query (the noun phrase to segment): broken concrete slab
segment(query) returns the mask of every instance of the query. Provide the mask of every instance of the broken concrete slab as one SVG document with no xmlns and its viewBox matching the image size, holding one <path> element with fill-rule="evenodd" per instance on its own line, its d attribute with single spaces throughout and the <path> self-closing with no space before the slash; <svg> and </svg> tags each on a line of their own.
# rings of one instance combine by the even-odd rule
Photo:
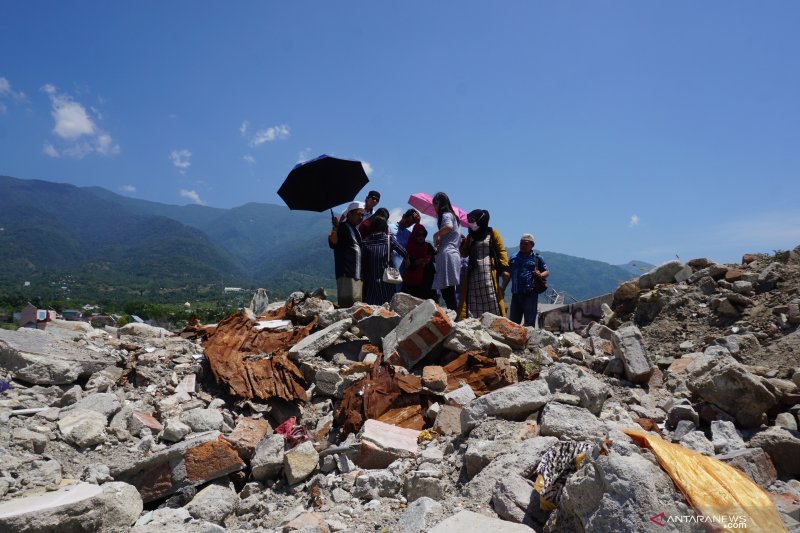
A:
<svg viewBox="0 0 800 533">
<path fill-rule="evenodd" d="M 402 317 L 398 314 L 385 308 L 381 308 L 372 314 L 357 321 L 356 324 L 362 334 L 368 338 L 370 343 L 380 346 L 383 342 L 383 338 L 396 327 L 400 322 Z"/>
<path fill-rule="evenodd" d="M 475 318 L 469 318 L 456 323 L 454 328 L 443 344 L 445 348 L 459 354 L 474 351 L 484 351 L 488 350 L 490 346 L 494 347 L 498 356 L 507 357 L 512 353 L 512 348 L 508 345 L 492 337 L 488 332 L 483 329 L 479 320 Z"/>
<path fill-rule="evenodd" d="M 653 288 L 658 284 L 673 283 L 675 280 L 675 275 L 679 273 L 685 266 L 680 260 L 673 260 L 656 267 L 639 277 L 639 287 L 643 290 L 647 290 Z"/>
<path fill-rule="evenodd" d="M 769 487 L 777 478 L 777 472 L 773 463 L 769 455 L 762 448 L 750 448 L 738 449 L 724 454 L 716 455 L 715 458 L 740 470 L 752 480 L 756 483 L 763 487 Z"/>
<path fill-rule="evenodd" d="M 64 439 L 68 442 L 82 448 L 96 445 L 106 441 L 105 429 L 108 423 L 107 418 L 99 412 L 76 409 L 67 414 L 65 417 L 58 421 L 58 427 Z"/>
<path fill-rule="evenodd" d="M 271 479 L 278 476 L 283 471 L 285 439 L 281 434 L 273 434 L 261 440 L 256 447 L 251 462 L 251 472 L 253 479 L 260 481 Z"/>
<path fill-rule="evenodd" d="M 34 496 L 19 498 L 0 503 L 0 530 L 39 533 L 50 532 L 127 530 L 137 519 L 143 508 L 143 501 L 134 487 L 124 483 L 108 483 L 102 486 L 79 482 L 62 488 L 56 491 Z"/>
<path fill-rule="evenodd" d="M 364 468 L 385 468 L 397 459 L 408 457 L 415 457 L 419 451 L 417 442 L 419 431 L 398 427 L 375 420 L 368 420 L 364 423 L 360 439 L 361 443 L 355 463 Z"/>
<path fill-rule="evenodd" d="M 63 385 L 73 383 L 81 377 L 88 377 L 106 367 L 115 365 L 117 360 L 106 351 L 85 348 L 70 340 L 35 329 L 23 328 L 16 331 L 12 331 L 0 329 L 0 367 L 9 371 L 13 378 L 28 383 L 42 385 Z"/>
<path fill-rule="evenodd" d="M 642 335 L 639 329 L 635 326 L 628 326 L 619 329 L 613 339 L 614 351 L 617 358 L 623 361 L 626 379 L 634 383 L 647 383 L 655 367 L 650 360 L 646 350 L 642 341 Z"/>
<path fill-rule="evenodd" d="M 346 318 L 331 325 L 304 338 L 290 348 L 288 352 L 290 358 L 296 361 L 301 361 L 316 356 L 318 353 L 332 345 L 352 326 L 353 322 L 351 318 Z"/>
<path fill-rule="evenodd" d="M 530 533 L 531 529 L 527 526 L 491 517 L 471 511 L 463 510 L 447 518 L 428 530 L 431 533 L 449 533 L 453 532 L 466 533 L 485 533 L 490 531 L 493 533 Z"/>
<path fill-rule="evenodd" d="M 230 488 L 221 484 L 211 484 L 198 492 L 191 501 L 185 507 L 192 517 L 214 523 L 222 525 L 226 517 L 235 512 L 238 506 L 239 500 L 237 493 Z"/>
<path fill-rule="evenodd" d="M 383 339 L 384 360 L 411 368 L 429 353 L 437 346 L 443 342 L 453 329 L 453 323 L 442 308 L 432 300 L 426 300 L 405 316 L 401 320 L 397 327 Z"/>
<path fill-rule="evenodd" d="M 777 403 L 775 396 L 766 388 L 759 378 L 750 373 L 739 363 L 730 356 L 715 357 L 705 354 L 696 358 L 687 368 L 687 386 L 694 393 L 723 410 L 736 416 L 737 421 L 744 427 L 753 427 L 759 425 L 763 420 L 766 412 Z"/>
<path fill-rule="evenodd" d="M 759 432 L 750 439 L 747 443 L 748 447 L 760 447 L 769 455 L 778 471 L 779 475 L 783 476 L 787 475 L 794 476 L 800 475 L 800 439 L 797 432 L 792 432 L 776 426 L 772 426 L 763 431 Z"/>
<path fill-rule="evenodd" d="M 607 430 L 603 422 L 586 409 L 578 407 L 555 402 L 546 404 L 540 415 L 540 436 L 554 436 L 560 439 L 583 440 L 600 437 L 606 434 Z"/>
<path fill-rule="evenodd" d="M 552 393 L 563 392 L 569 394 L 573 394 L 579 398 L 579 405 L 587 409 L 595 415 L 599 415 L 606 400 L 611 393 L 610 387 L 595 377 L 585 369 L 577 366 L 558 363 L 551 367 L 545 378 Z"/>
<path fill-rule="evenodd" d="M 552 396 L 545 380 L 523 382 L 496 390 L 475 400 L 462 410 L 462 424 L 465 430 L 470 430 L 487 417 L 491 416 L 515 419 L 523 418 L 540 409 L 550 400 Z"/>
<path fill-rule="evenodd" d="M 234 448 L 225 440 L 219 432 L 209 432 L 174 445 L 162 451 L 153 454 L 141 461 L 129 467 L 112 470 L 114 479 L 132 484 L 137 488 L 145 503 L 161 498 L 188 486 L 197 486 L 242 469 L 245 465 Z"/>
</svg>

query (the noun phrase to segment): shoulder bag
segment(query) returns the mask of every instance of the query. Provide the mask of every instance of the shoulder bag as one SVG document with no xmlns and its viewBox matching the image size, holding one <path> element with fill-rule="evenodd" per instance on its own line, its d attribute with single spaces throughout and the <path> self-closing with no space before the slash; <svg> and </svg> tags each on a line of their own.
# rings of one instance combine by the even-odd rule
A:
<svg viewBox="0 0 800 533">
<path fill-rule="evenodd" d="M 396 285 L 401 284 L 403 280 L 399 270 L 391 266 L 391 236 L 387 233 L 387 266 L 384 271 L 382 277 L 382 281 L 387 284 Z"/>
</svg>

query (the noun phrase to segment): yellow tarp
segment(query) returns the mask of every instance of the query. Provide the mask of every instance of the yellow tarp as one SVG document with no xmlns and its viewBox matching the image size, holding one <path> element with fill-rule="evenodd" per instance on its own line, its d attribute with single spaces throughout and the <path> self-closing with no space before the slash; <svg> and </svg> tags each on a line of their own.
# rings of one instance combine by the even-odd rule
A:
<svg viewBox="0 0 800 533">
<path fill-rule="evenodd" d="M 721 529 L 730 528 L 733 522 L 746 522 L 746 527 L 739 526 L 738 530 L 776 533 L 787 531 L 772 501 L 764 490 L 753 482 L 738 470 L 716 459 L 708 457 L 678 445 L 667 442 L 654 434 L 635 429 L 625 429 L 624 432 L 638 443 L 647 446 L 653 451 L 662 467 L 698 513 L 713 520 L 713 525 Z M 705 523 L 713 528 L 712 523 Z"/>
</svg>

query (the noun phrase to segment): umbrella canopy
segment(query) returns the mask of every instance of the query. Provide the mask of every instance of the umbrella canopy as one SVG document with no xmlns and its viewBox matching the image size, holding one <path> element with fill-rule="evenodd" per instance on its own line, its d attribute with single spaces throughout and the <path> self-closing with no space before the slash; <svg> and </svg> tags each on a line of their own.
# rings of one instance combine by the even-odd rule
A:
<svg viewBox="0 0 800 533">
<path fill-rule="evenodd" d="M 438 216 L 433 206 L 433 201 L 432 196 L 426 193 L 415 193 L 410 196 L 407 203 L 422 213 L 436 218 Z M 464 226 L 468 226 L 467 213 L 461 209 L 451 204 L 455 213 L 458 218 L 461 225 Z"/>
<path fill-rule="evenodd" d="M 321 212 L 342 204 L 352 201 L 358 193 L 369 181 L 361 162 L 335 158 L 324 154 L 315 159 L 296 165 L 289 174 L 279 189 L 278 194 L 290 209 Z"/>
</svg>

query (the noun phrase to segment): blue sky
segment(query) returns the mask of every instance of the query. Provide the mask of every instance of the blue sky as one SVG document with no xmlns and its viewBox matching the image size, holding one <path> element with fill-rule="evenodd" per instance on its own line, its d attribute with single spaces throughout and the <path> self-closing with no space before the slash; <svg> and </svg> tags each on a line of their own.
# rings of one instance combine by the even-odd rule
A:
<svg viewBox="0 0 800 533">
<path fill-rule="evenodd" d="M 507 242 L 514 245 L 523 231 L 536 234 L 537 248 L 615 263 L 636 259 L 657 263 L 674 258 L 704 257 L 734 263 L 746 252 L 768 252 L 800 245 L 800 5 L 796 2 L 606 2 L 463 1 L 415 2 L 69 2 L 4 2 L 0 19 L 0 174 L 103 187 L 124 195 L 167 203 L 234 207 L 251 201 L 282 204 L 276 191 L 293 165 L 323 153 L 365 161 L 372 187 L 383 192 L 381 205 L 399 213 L 410 193 L 444 191 L 462 209 L 486 208 Z"/>
</svg>

